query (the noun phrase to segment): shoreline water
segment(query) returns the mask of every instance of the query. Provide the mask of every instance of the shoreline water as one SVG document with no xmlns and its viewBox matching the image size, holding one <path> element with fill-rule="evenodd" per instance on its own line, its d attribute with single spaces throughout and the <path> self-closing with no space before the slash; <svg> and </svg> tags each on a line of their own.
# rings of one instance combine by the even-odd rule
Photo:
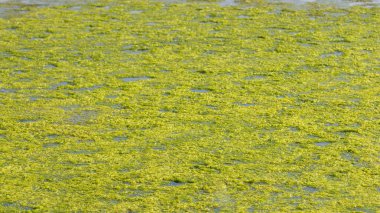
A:
<svg viewBox="0 0 380 213">
<path fill-rule="evenodd" d="M 0 18 L 3 18 L 15 16 L 28 12 L 28 7 L 48 7 L 64 5 L 80 5 L 97 2 L 96 0 L 61 0 L 57 1 L 51 0 L 0 0 Z M 346 8 L 354 6 L 372 7 L 376 7 L 380 6 L 380 0 L 363 1 L 343 0 L 267 0 L 268 3 L 273 4 L 286 4 L 287 7 L 291 7 L 293 9 L 307 9 L 308 4 L 317 4 L 327 6 L 331 6 L 339 8 Z M 216 3 L 224 7 L 229 6 L 250 5 L 255 4 L 255 1 L 249 0 L 222 0 L 218 1 L 192 0 L 157 0 L 155 1 L 166 3 Z"/>
</svg>

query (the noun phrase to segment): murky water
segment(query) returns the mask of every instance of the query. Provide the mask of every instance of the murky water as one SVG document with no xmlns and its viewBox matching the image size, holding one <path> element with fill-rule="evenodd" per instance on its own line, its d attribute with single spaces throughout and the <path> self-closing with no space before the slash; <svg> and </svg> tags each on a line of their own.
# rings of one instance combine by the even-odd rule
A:
<svg viewBox="0 0 380 213">
<path fill-rule="evenodd" d="M 380 0 L 376 0 L 368 1 L 364 0 L 360 1 L 350 0 L 268 0 L 269 2 L 280 3 L 286 3 L 291 4 L 297 6 L 301 6 L 309 3 L 313 3 L 326 4 L 342 7 L 348 7 L 358 5 L 375 6 L 379 6 L 380 4 Z M 224 6 L 236 6 L 242 4 L 247 4 L 254 3 L 254 1 L 240 0 L 219 0 L 221 1 L 217 1 L 219 5 Z M 158 1 L 165 2 L 174 3 L 199 2 L 212 2 L 214 1 L 200 0 L 160 0 Z"/>
<path fill-rule="evenodd" d="M 80 10 L 82 6 L 77 6 L 79 5 L 94 2 L 97 0 L 0 0 L 0 18 L 5 18 L 27 13 L 29 11 L 28 7 L 45 7 L 63 5 L 75 5 L 70 9 L 76 10 Z M 279 3 L 286 3 L 296 8 L 303 8 L 311 3 L 316 3 L 326 5 L 330 5 L 343 8 L 359 5 L 369 7 L 374 7 L 380 6 L 380 0 L 374 0 L 370 1 L 366 0 L 359 1 L 351 0 L 268 0 L 268 2 Z M 223 0 L 216 2 L 221 6 L 225 7 L 229 6 L 248 5 L 253 4 L 249 1 L 239 0 Z M 154 0 L 157 1 L 166 3 L 170 3 L 203 2 L 209 2 L 211 1 L 199 0 Z M 131 11 L 132 14 L 138 14 L 142 11 Z M 139 54 L 142 52 L 128 52 L 126 53 L 135 54 Z"/>
<path fill-rule="evenodd" d="M 63 5 L 78 5 L 94 2 L 97 0 L 0 0 L 0 17 L 6 17 L 18 14 L 26 13 L 29 10 L 22 7 L 32 7 L 41 7 Z M 268 0 L 269 2 L 278 3 L 287 3 L 294 6 L 299 7 L 305 6 L 310 3 L 317 3 L 322 4 L 333 5 L 339 7 L 347 7 L 359 5 L 366 6 L 380 6 L 380 0 L 363 0 L 359 1 L 355 0 Z M 236 6 L 242 4 L 248 5 L 255 1 L 237 0 L 221 0 L 216 2 L 221 6 Z M 167 3 L 172 3 L 201 2 L 213 2 L 215 1 L 199 0 L 155 0 L 157 1 Z M 131 13 L 136 14 L 140 13 L 142 11 L 131 11 Z M 79 6 L 74 7 L 80 10 Z"/>
<path fill-rule="evenodd" d="M 191 89 L 192 92 L 199 93 L 206 93 L 210 91 L 206 89 L 205 89 Z"/>
<path fill-rule="evenodd" d="M 0 3 L 3 4 L 16 4 L 35 5 L 54 5 L 71 4 L 77 4 L 93 2 L 96 0 L 0 0 Z"/>
</svg>

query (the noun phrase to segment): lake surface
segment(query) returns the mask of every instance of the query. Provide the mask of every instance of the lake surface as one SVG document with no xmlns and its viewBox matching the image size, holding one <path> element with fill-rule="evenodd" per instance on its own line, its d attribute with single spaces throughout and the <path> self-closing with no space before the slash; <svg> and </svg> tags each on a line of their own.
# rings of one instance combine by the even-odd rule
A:
<svg viewBox="0 0 380 213">
<path fill-rule="evenodd" d="M 78 5 L 97 2 L 96 0 L 30 0 L 0 0 L 0 17 L 7 17 L 25 13 L 29 10 L 25 7 L 44 7 L 64 5 Z M 349 0 L 268 0 L 268 2 L 275 3 L 286 3 L 288 7 L 299 9 L 305 9 L 311 3 L 315 3 L 327 6 L 332 6 L 340 8 L 345 8 L 354 6 L 375 7 L 380 6 L 380 0 L 365 0 L 361 1 Z M 224 7 L 229 6 L 247 5 L 246 6 L 252 5 L 254 1 L 230 0 L 222 0 L 214 2 Z M 167 3 L 192 3 L 197 2 L 202 3 L 206 3 L 209 1 L 199 0 L 155 0 L 157 1 Z M 73 7 L 72 10 L 80 10 L 80 7 Z"/>
<path fill-rule="evenodd" d="M 348 1 L 294 1 L 290 4 L 278 3 L 243 3 L 248 1 L 222 1 L 211 3 L 203 1 L 164 1 L 116 0 L 85 4 L 92 1 L 2 1 L 0 24 L 0 212 L 38 211 L 117 212 L 374 212 L 378 211 L 379 179 L 379 78 L 380 32 L 378 3 L 356 3 Z"/>
</svg>

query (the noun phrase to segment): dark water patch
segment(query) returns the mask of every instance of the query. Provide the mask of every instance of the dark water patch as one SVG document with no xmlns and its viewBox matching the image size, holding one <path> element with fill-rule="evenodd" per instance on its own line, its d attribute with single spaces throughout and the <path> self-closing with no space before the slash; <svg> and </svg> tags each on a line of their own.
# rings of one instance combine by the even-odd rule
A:
<svg viewBox="0 0 380 213">
<path fill-rule="evenodd" d="M 71 111 L 77 109 L 78 109 L 82 106 L 78 104 L 74 104 L 72 105 L 68 105 L 59 107 L 66 111 Z"/>
<path fill-rule="evenodd" d="M 213 55 L 217 53 L 216 51 L 212 50 L 207 50 L 202 54 L 205 55 Z"/>
<path fill-rule="evenodd" d="M 149 51 L 148 49 L 144 49 L 136 47 L 133 45 L 127 45 L 122 48 L 122 52 L 133 55 L 137 55 L 148 52 Z"/>
<path fill-rule="evenodd" d="M 7 207 L 17 206 L 18 204 L 17 203 L 9 202 L 2 202 L 2 206 Z"/>
<path fill-rule="evenodd" d="M 20 205 L 19 203 L 13 202 L 1 202 L 2 206 L 5 207 L 17 208 L 18 210 L 25 211 L 31 211 L 35 209 L 34 207 Z"/>
<path fill-rule="evenodd" d="M 178 180 L 174 180 L 176 181 L 170 181 L 170 182 L 165 185 L 167 186 L 176 187 L 184 185 L 185 183 Z"/>
<path fill-rule="evenodd" d="M 42 146 L 45 148 L 53 148 L 57 147 L 61 145 L 60 143 L 46 143 Z"/>
<path fill-rule="evenodd" d="M 239 19 L 246 19 L 250 18 L 250 16 L 244 15 L 240 15 L 236 17 Z"/>
<path fill-rule="evenodd" d="M 235 102 L 235 104 L 239 106 L 248 107 L 255 106 L 255 104 L 251 103 L 245 103 L 239 102 Z"/>
<path fill-rule="evenodd" d="M 337 174 L 333 173 L 334 174 L 330 174 L 326 175 L 326 179 L 333 181 L 341 181 L 341 180 Z"/>
<path fill-rule="evenodd" d="M 81 150 L 66 150 L 65 152 L 69 154 L 80 155 L 89 155 L 94 154 L 98 151 L 90 150 L 85 150 L 79 149 Z"/>
<path fill-rule="evenodd" d="M 61 87 L 63 87 L 69 85 L 71 85 L 71 83 L 66 81 L 62 81 L 64 82 L 60 82 L 56 84 L 54 84 L 54 85 L 49 88 L 53 90 L 60 88 Z"/>
<path fill-rule="evenodd" d="M 253 207 L 249 207 L 247 210 L 248 213 L 254 213 L 255 212 L 255 208 Z"/>
<path fill-rule="evenodd" d="M 337 123 L 331 123 L 327 122 L 329 123 L 325 123 L 325 126 L 329 126 L 328 127 L 332 126 L 336 127 L 340 125 Z"/>
<path fill-rule="evenodd" d="M 156 146 L 152 147 L 153 150 L 160 151 L 165 151 L 166 149 L 166 147 L 162 145 L 163 146 Z"/>
<path fill-rule="evenodd" d="M 314 193 L 320 190 L 317 189 L 317 188 L 309 186 L 305 186 L 307 187 L 303 187 L 303 190 L 307 192 Z"/>
<path fill-rule="evenodd" d="M 270 184 L 265 180 L 260 180 L 262 181 L 249 181 L 247 182 L 258 186 L 265 186 Z"/>
<path fill-rule="evenodd" d="M 123 78 L 121 79 L 125 82 L 133 82 L 138 81 L 151 79 L 151 78 L 146 76 L 143 76 L 139 77 L 129 77 Z"/>
<path fill-rule="evenodd" d="M 78 142 L 76 143 L 81 143 L 90 144 L 95 142 L 95 140 L 91 139 L 81 139 L 76 141 Z"/>
<path fill-rule="evenodd" d="M 49 69 L 57 68 L 57 65 L 55 64 L 48 64 L 44 66 L 44 68 Z"/>
<path fill-rule="evenodd" d="M 158 24 L 155 22 L 147 22 L 146 25 L 149 26 L 154 26 Z"/>
<path fill-rule="evenodd" d="M 141 49 L 133 50 L 127 49 L 122 51 L 125 53 L 127 53 L 133 55 L 138 55 L 149 51 L 145 49 Z"/>
<path fill-rule="evenodd" d="M 51 134 L 47 135 L 47 138 L 52 139 L 54 139 L 58 137 L 60 135 L 56 134 Z"/>
<path fill-rule="evenodd" d="M 293 196 L 287 199 L 289 201 L 289 205 L 290 205 L 294 207 L 298 207 L 302 201 L 303 200 L 302 196 Z"/>
<path fill-rule="evenodd" d="M 225 162 L 224 165 L 229 166 L 233 166 L 241 164 L 246 164 L 247 162 L 241 160 L 235 159 L 230 160 L 229 162 Z"/>
<path fill-rule="evenodd" d="M 346 151 L 347 152 L 342 152 L 341 155 L 342 158 L 346 160 L 354 162 L 358 162 L 359 158 L 354 155 L 353 153 Z"/>
<path fill-rule="evenodd" d="M 258 80 L 267 78 L 267 76 L 263 75 L 252 75 L 254 76 L 250 76 L 243 78 L 246 80 Z"/>
<path fill-rule="evenodd" d="M 360 158 L 350 151 L 346 151 L 341 153 L 341 157 L 345 160 L 346 160 L 352 163 L 352 165 L 356 167 L 367 168 L 369 167 L 369 164 L 363 161 L 360 161 Z"/>
<path fill-rule="evenodd" d="M 312 134 L 308 134 L 307 137 L 311 139 L 319 139 L 320 137 L 316 135 Z"/>
<path fill-rule="evenodd" d="M 287 172 L 288 177 L 297 179 L 301 177 L 302 176 L 302 172 L 293 171 L 291 172 Z"/>
<path fill-rule="evenodd" d="M 226 0 L 219 2 L 219 5 L 223 7 L 232 6 L 236 6 L 239 4 L 234 0 Z"/>
<path fill-rule="evenodd" d="M 289 130 L 293 132 L 299 132 L 300 130 L 300 128 L 296 127 L 289 127 Z"/>
<path fill-rule="evenodd" d="M 129 138 L 126 136 L 117 136 L 112 139 L 117 142 L 122 142 L 127 140 Z"/>
<path fill-rule="evenodd" d="M 72 165 L 76 167 L 83 167 L 88 166 L 91 164 L 87 163 L 73 163 Z"/>
<path fill-rule="evenodd" d="M 117 95 L 107 95 L 106 98 L 111 99 L 115 99 L 120 96 Z"/>
<path fill-rule="evenodd" d="M 9 89 L 1 88 L 0 91 L 0 93 L 14 93 L 17 91 L 14 89 Z"/>
<path fill-rule="evenodd" d="M 339 36 L 333 36 L 329 38 L 331 39 L 330 42 L 333 43 L 350 43 L 350 41 L 346 38 Z"/>
<path fill-rule="evenodd" d="M 207 74 L 207 71 L 205 70 L 197 70 L 194 72 L 201 74 Z"/>
<path fill-rule="evenodd" d="M 20 78 L 19 77 L 18 82 L 30 82 L 33 80 L 30 78 Z"/>
<path fill-rule="evenodd" d="M 332 80 L 334 81 L 339 82 L 347 82 L 347 83 L 351 82 L 351 80 L 353 77 L 344 73 L 341 74 L 340 73 L 337 77 L 336 75 L 336 78 Z"/>
<path fill-rule="evenodd" d="M 357 207 L 353 209 L 354 212 L 358 212 L 369 213 L 374 213 L 378 212 L 373 208 L 361 207 Z"/>
<path fill-rule="evenodd" d="M 301 65 L 303 66 L 299 66 L 297 69 L 301 71 L 308 71 L 315 72 L 319 72 L 320 70 L 318 67 L 309 65 Z"/>
<path fill-rule="evenodd" d="M 199 93 L 207 93 L 211 91 L 207 89 L 206 89 L 191 89 L 192 92 Z"/>
<path fill-rule="evenodd" d="M 217 110 L 218 108 L 216 106 L 210 105 L 206 105 L 206 107 L 210 109 Z"/>
<path fill-rule="evenodd" d="M 0 52 L 0 56 L 2 57 L 7 58 L 12 56 L 12 53 L 7 51 L 8 52 Z"/>
<path fill-rule="evenodd" d="M 33 102 L 38 100 L 42 98 L 40 97 L 34 96 L 30 96 L 32 97 L 29 97 L 29 101 Z"/>
<path fill-rule="evenodd" d="M 82 6 L 71 6 L 73 7 L 69 7 L 68 9 L 74 11 L 80 11 L 82 8 Z"/>
<path fill-rule="evenodd" d="M 212 125 L 213 125 L 217 122 L 213 121 L 192 121 L 191 123 L 199 125 L 209 125 L 207 126 Z"/>
<path fill-rule="evenodd" d="M 349 100 L 351 101 L 351 102 L 355 104 L 359 104 L 361 102 L 361 98 L 354 98 Z"/>
<path fill-rule="evenodd" d="M 339 137 L 344 138 L 349 137 L 347 136 L 354 135 L 358 136 L 361 134 L 357 131 L 359 130 L 349 129 L 345 129 L 347 130 L 343 130 L 335 132 L 335 135 L 336 133 Z"/>
<path fill-rule="evenodd" d="M 347 15 L 347 13 L 343 12 L 324 12 L 325 15 L 335 17 L 339 17 Z"/>
<path fill-rule="evenodd" d="M 25 70 L 16 70 L 15 69 L 14 74 L 24 74 L 28 72 Z"/>
<path fill-rule="evenodd" d="M 151 195 L 152 193 L 151 191 L 137 190 L 133 190 L 129 195 L 129 197 L 145 197 Z"/>
<path fill-rule="evenodd" d="M 84 110 L 80 112 L 71 116 L 68 120 L 70 122 L 74 124 L 84 124 L 88 122 L 92 119 L 94 119 L 97 115 L 98 114 L 97 111 L 93 110 Z"/>
<path fill-rule="evenodd" d="M 87 87 L 79 88 L 78 91 L 93 91 L 97 89 L 99 89 L 103 87 L 103 85 L 93 85 L 95 86 Z"/>
<path fill-rule="evenodd" d="M 18 122 L 23 123 L 33 123 L 38 121 L 38 119 L 21 119 L 19 120 L 18 121 Z"/>
<path fill-rule="evenodd" d="M 213 210 L 214 213 L 220 213 L 222 210 L 222 208 L 220 207 L 214 207 Z"/>
<path fill-rule="evenodd" d="M 115 199 L 110 199 L 102 198 L 98 200 L 101 201 L 99 202 L 105 203 L 110 206 L 112 206 L 116 205 L 120 203 L 120 201 Z"/>
<path fill-rule="evenodd" d="M 110 106 L 114 109 L 118 109 L 118 110 L 126 108 L 121 104 L 113 104 Z"/>
<path fill-rule="evenodd" d="M 65 165 L 71 167 L 82 167 L 90 165 L 89 163 L 83 162 L 78 162 L 67 161 L 63 162 L 60 164 Z M 67 178 L 67 177 L 64 179 L 71 179 L 75 177 L 71 177 Z"/>
<path fill-rule="evenodd" d="M 127 173 L 131 171 L 131 169 L 129 168 L 122 168 L 118 170 L 118 172 L 123 173 Z M 128 184 L 130 184 L 129 181 Z"/>
<path fill-rule="evenodd" d="M 140 14 L 144 12 L 143 10 L 133 10 L 129 11 L 129 13 L 135 15 L 136 14 Z"/>
<path fill-rule="evenodd" d="M 165 108 L 163 109 L 161 109 L 160 112 L 164 112 L 177 113 L 179 112 L 178 109 L 172 108 L 173 109 Z"/>
<path fill-rule="evenodd" d="M 318 142 L 314 144 L 319 147 L 323 147 L 327 146 L 331 144 L 331 142 L 325 141 L 321 142 Z"/>
<path fill-rule="evenodd" d="M 339 51 L 333 51 L 335 52 L 326 53 L 321 55 L 322 58 L 326 58 L 334 56 L 337 57 L 338 56 L 342 56 L 343 54 L 343 52 Z"/>
<path fill-rule="evenodd" d="M 302 42 L 298 42 L 296 43 L 303 47 L 311 47 L 315 45 L 311 43 Z"/>
<path fill-rule="evenodd" d="M 352 124 L 348 124 L 347 127 L 354 128 L 359 128 L 363 125 L 360 123 L 350 123 Z"/>
</svg>

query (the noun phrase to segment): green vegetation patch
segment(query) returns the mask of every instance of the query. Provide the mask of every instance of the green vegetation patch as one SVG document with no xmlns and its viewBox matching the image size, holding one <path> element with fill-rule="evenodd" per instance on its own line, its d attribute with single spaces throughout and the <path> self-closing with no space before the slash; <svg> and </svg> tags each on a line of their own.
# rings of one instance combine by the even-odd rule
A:
<svg viewBox="0 0 380 213">
<path fill-rule="evenodd" d="M 130 1 L 104 1 L 76 7 L 64 6 L 45 8 L 31 8 L 24 15 L 0 20 L 0 211 L 90 211 L 103 210 L 141 212 L 285 212 L 289 211 L 342 212 L 351 211 L 376 212 L 379 208 L 380 63 L 380 9 L 359 7 L 340 9 L 315 5 L 306 10 L 294 10 L 275 4 L 258 3 L 253 6 L 240 6 L 222 7 L 213 3 L 166 4 L 158 2 Z"/>
</svg>

